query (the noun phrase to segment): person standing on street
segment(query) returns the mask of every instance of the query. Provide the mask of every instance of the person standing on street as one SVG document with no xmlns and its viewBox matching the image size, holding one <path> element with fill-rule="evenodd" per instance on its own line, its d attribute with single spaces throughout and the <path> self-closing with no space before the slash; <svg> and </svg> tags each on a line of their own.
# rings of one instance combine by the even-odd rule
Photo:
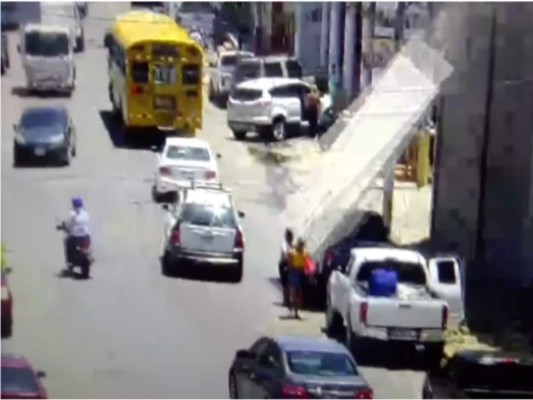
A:
<svg viewBox="0 0 533 400">
<path fill-rule="evenodd" d="M 289 266 L 289 261 L 290 253 L 294 245 L 294 235 L 291 229 L 287 228 L 285 231 L 284 238 L 281 247 L 281 255 L 279 263 L 279 272 L 283 289 L 283 301 L 285 306 L 291 311 L 291 306 L 289 288 L 288 276 Z"/>
<path fill-rule="evenodd" d="M 320 95 L 318 89 L 315 85 L 311 85 L 310 90 L 306 97 L 305 102 L 306 108 L 307 118 L 309 122 L 309 134 L 314 137 L 318 134 L 318 122 L 320 110 Z"/>
<path fill-rule="evenodd" d="M 292 249 L 290 253 L 290 261 L 288 278 L 289 282 L 292 308 L 294 311 L 294 317 L 298 319 L 300 318 L 299 314 L 299 310 L 301 310 L 302 304 L 302 290 L 304 270 L 305 270 L 307 259 L 307 253 L 304 240 L 300 238 L 297 243 L 295 248 Z"/>
</svg>

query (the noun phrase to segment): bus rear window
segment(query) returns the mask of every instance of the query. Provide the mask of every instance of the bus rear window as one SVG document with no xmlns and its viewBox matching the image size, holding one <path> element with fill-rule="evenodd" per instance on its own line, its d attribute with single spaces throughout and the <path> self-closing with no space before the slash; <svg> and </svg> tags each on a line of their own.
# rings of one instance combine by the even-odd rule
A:
<svg viewBox="0 0 533 400">
<path fill-rule="evenodd" d="M 149 79 L 149 64 L 146 62 L 131 62 L 130 72 L 133 82 L 139 84 L 144 84 L 148 83 Z"/>
<path fill-rule="evenodd" d="M 188 65 L 184 65 L 182 69 L 182 83 L 185 85 L 196 85 L 200 83 L 201 76 L 200 75 L 200 69 L 198 65 L 194 64 L 190 64 Z"/>
</svg>

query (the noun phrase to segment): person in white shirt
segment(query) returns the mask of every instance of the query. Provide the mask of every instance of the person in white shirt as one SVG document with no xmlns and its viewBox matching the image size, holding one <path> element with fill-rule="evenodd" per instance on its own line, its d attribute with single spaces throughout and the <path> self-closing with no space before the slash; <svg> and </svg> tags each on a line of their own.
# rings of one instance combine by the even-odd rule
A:
<svg viewBox="0 0 533 400">
<path fill-rule="evenodd" d="M 90 246 L 90 231 L 89 227 L 90 221 L 90 217 L 88 213 L 84 208 L 82 199 L 78 197 L 74 197 L 72 200 L 72 210 L 65 224 L 67 235 L 65 246 L 66 250 L 66 255 L 67 265 L 71 264 L 71 260 L 73 260 L 73 256 L 77 246 L 79 245 L 81 241 L 88 241 Z"/>
<path fill-rule="evenodd" d="M 288 278 L 289 256 L 291 250 L 293 246 L 294 234 L 291 229 L 287 228 L 284 235 L 284 239 L 281 245 L 281 254 L 279 264 L 279 272 L 283 289 L 284 303 L 290 310 L 291 308 L 289 292 Z"/>
</svg>

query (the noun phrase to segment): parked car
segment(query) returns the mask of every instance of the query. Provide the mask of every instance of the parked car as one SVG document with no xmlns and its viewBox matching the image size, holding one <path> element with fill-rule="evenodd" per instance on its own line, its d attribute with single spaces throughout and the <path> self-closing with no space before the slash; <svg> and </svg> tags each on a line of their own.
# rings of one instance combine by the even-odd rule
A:
<svg viewBox="0 0 533 400">
<path fill-rule="evenodd" d="M 521 399 L 533 398 L 533 357 L 524 355 L 520 356 L 506 352 L 498 352 L 487 350 L 470 350 L 457 353 L 442 366 L 431 369 L 426 375 L 422 391 L 422 398 L 427 399 L 473 398 L 494 399 Z"/>
<path fill-rule="evenodd" d="M 341 327 L 345 325 L 347 345 L 357 352 L 366 351 L 371 343 L 424 345 L 428 359 L 432 362 L 442 359 L 446 331 L 448 324 L 449 314 L 462 315 L 462 287 L 459 261 L 452 257 L 438 257 L 428 260 L 419 252 L 412 250 L 388 247 L 352 248 L 346 271 L 334 270 L 329 279 L 327 291 L 326 327 L 330 335 L 337 336 Z M 376 271 L 386 271 L 387 275 L 396 274 L 396 283 L 394 291 L 379 295 L 374 293 Z M 455 279 L 450 280 L 450 272 Z"/>
<path fill-rule="evenodd" d="M 28 360 L 21 356 L 6 354 L 2 354 L 1 359 L 1 398 L 6 399 L 47 399 L 47 392 L 42 384 L 41 379 L 45 377 L 44 371 L 36 371 L 32 366 Z"/>
<path fill-rule="evenodd" d="M 1 74 L 4 75 L 5 73 L 10 67 L 9 47 L 8 38 L 6 34 L 2 33 L 1 36 Z"/>
<path fill-rule="evenodd" d="M 167 211 L 164 224 L 163 253 L 161 258 L 163 273 L 167 275 L 174 271 L 182 271 L 189 266 L 206 264 L 229 270 L 233 279 L 238 282 L 242 281 L 245 244 L 244 235 L 240 220 L 245 214 L 236 210 L 231 193 L 223 188 L 220 184 L 208 184 L 192 181 L 191 188 L 180 191 L 179 202 L 171 204 L 164 204 L 163 208 Z"/>
<path fill-rule="evenodd" d="M 288 138 L 291 134 L 298 134 L 305 130 L 309 125 L 305 108 L 305 97 L 311 89 L 309 84 L 299 79 L 291 78 L 260 78 L 241 83 L 233 91 L 228 99 L 227 114 L 227 122 L 236 140 L 244 140 L 248 132 L 256 132 L 266 140 L 282 141 Z M 328 94 L 321 97 L 322 109 L 327 109 L 331 104 L 331 98 Z"/>
<path fill-rule="evenodd" d="M 242 58 L 238 60 L 233 77 L 233 83 L 234 87 L 243 82 L 254 79 L 263 78 L 289 78 L 302 79 L 303 75 L 303 68 L 299 61 L 294 57 L 282 56 L 267 56 L 265 57 L 252 57 Z"/>
<path fill-rule="evenodd" d="M 3 269 L 0 273 L 1 275 L 1 336 L 4 337 L 9 337 L 12 335 L 13 317 L 13 297 L 8 283 L 7 274 Z"/>
<path fill-rule="evenodd" d="M 69 165 L 71 161 L 71 157 L 75 156 L 77 148 L 76 131 L 72 120 L 67 109 L 61 106 L 48 106 L 44 107 L 34 107 L 26 108 L 23 112 L 18 123 L 13 126 L 15 133 L 13 152 L 14 152 L 14 164 L 19 165 L 23 162 L 31 159 L 35 160 L 52 159 L 59 161 L 64 165 Z"/>
<path fill-rule="evenodd" d="M 238 60 L 241 58 L 252 58 L 254 53 L 234 50 L 228 50 L 219 52 L 216 63 L 210 75 L 209 92 L 209 100 L 216 102 L 226 102 L 233 84 L 233 78 Z"/>
<path fill-rule="evenodd" d="M 166 196 L 174 194 L 179 187 L 189 187 L 192 180 L 219 183 L 219 171 L 217 161 L 217 157 L 210 148 L 209 143 L 201 139 L 195 138 L 187 138 L 171 137 L 166 139 L 165 144 L 161 153 L 157 153 L 157 160 L 156 171 L 154 175 L 154 183 L 152 187 L 152 194 L 154 201 L 159 202 Z"/>
<path fill-rule="evenodd" d="M 373 391 L 360 373 L 355 360 L 349 351 L 339 343 L 333 340 L 325 338 L 298 336 L 280 336 L 278 337 L 263 337 L 257 340 L 250 348 L 237 351 L 229 371 L 228 382 L 230 398 L 241 398 L 258 399 L 271 398 L 284 399 L 315 398 L 373 399 Z"/>
</svg>

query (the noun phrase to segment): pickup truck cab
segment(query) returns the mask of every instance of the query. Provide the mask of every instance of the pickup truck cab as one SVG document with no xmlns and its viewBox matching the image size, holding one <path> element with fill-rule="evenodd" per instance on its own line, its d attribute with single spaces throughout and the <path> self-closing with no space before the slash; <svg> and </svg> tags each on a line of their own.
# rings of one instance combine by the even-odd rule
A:
<svg viewBox="0 0 533 400">
<path fill-rule="evenodd" d="M 345 324 L 347 342 L 350 347 L 358 346 L 366 340 L 394 343 L 408 343 L 425 346 L 426 351 L 440 357 L 442 353 L 449 316 L 459 321 L 463 312 L 460 268 L 458 259 L 448 256 L 427 259 L 420 253 L 416 251 L 391 247 L 352 248 L 350 259 L 345 269 L 341 268 L 333 271 L 328 282 L 327 293 L 326 325 L 329 333 L 334 334 Z M 368 282 L 373 271 L 382 268 L 395 270 L 398 276 L 398 285 L 396 294 L 391 297 L 373 297 L 368 294 Z"/>
</svg>

